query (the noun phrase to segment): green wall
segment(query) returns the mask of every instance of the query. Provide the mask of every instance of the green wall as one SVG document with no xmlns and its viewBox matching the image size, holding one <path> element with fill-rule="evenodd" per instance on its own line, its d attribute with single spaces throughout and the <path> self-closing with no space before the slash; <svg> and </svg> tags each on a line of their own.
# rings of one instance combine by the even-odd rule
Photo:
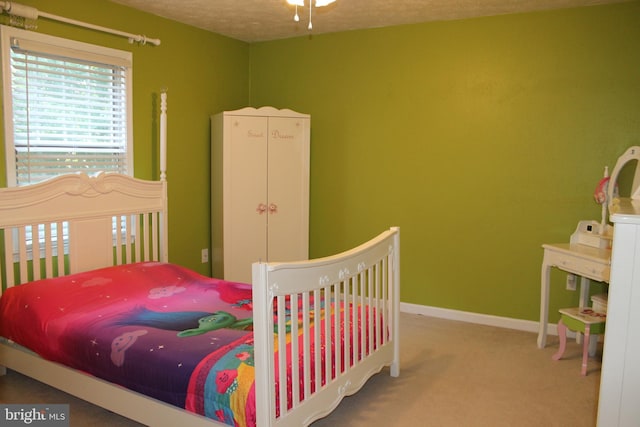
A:
<svg viewBox="0 0 640 427">
<path fill-rule="evenodd" d="M 210 238 L 209 213 L 210 140 L 209 118 L 214 112 L 246 106 L 249 92 L 249 44 L 147 14 L 104 0 L 90 0 L 81 2 L 73 0 L 42 1 L 22 0 L 18 3 L 36 7 L 41 11 L 162 40 L 159 47 L 131 45 L 127 39 L 39 18 L 37 31 L 133 52 L 134 74 L 134 153 L 135 175 L 142 178 L 159 178 L 158 139 L 159 93 L 165 87 L 168 91 L 168 147 L 169 217 L 170 261 L 187 266 L 204 274 L 210 274 L 210 265 L 200 263 L 200 250 L 209 247 Z M 0 173 L 4 185 L 4 147 L 0 146 L 2 159 Z"/>
<path fill-rule="evenodd" d="M 388 226 L 400 225 L 402 244 L 402 302 L 531 320 L 539 316 L 541 245 L 548 242 L 567 242 L 579 219 L 600 219 L 600 208 L 591 197 L 606 164 L 612 169 L 618 156 L 629 146 L 640 144 L 640 1 L 621 4 L 347 32 L 251 44 L 251 104 L 290 108 L 312 114 L 311 190 L 311 256 L 322 256 L 362 242 Z M 577 293 L 564 291 L 564 276 L 555 271 L 551 307 L 552 319 L 558 307 L 576 305 Z"/>
<path fill-rule="evenodd" d="M 259 43 L 251 45 L 101 0 L 73 1 L 24 0 L 19 2 L 46 12 L 163 40 L 160 47 L 129 45 L 125 39 L 40 19 L 37 31 L 134 51 L 135 175 L 145 178 L 158 177 L 157 98 L 161 88 L 168 88 L 168 171 L 170 206 L 170 260 L 208 275 L 210 266 L 200 263 L 200 249 L 209 247 L 209 116 L 220 111 L 262 105 L 293 109 L 312 114 L 311 256 L 323 256 L 358 244 L 393 224 L 402 227 L 402 300 L 406 302 L 532 320 L 538 318 L 541 243 L 567 241 L 579 219 L 600 219 L 600 209 L 591 196 L 605 165 L 613 166 L 617 157 L 629 146 L 640 143 L 640 2 L 338 33 Z M 564 291 L 563 276 L 555 271 L 551 310 L 576 303 L 577 293 Z"/>
</svg>

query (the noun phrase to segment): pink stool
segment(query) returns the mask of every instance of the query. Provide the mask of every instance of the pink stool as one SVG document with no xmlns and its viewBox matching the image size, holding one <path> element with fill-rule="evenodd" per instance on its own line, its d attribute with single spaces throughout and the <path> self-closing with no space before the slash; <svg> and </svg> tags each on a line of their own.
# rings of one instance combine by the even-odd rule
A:
<svg viewBox="0 0 640 427">
<path fill-rule="evenodd" d="M 558 350 L 552 357 L 553 360 L 559 360 L 563 355 L 566 348 L 566 333 L 567 329 L 584 334 L 581 375 L 585 376 L 587 371 L 588 351 L 590 336 L 592 334 L 597 335 L 605 332 L 606 314 L 596 312 L 589 308 L 576 308 L 565 308 L 559 310 L 561 317 L 558 323 L 558 334 L 560 341 L 560 345 Z"/>
</svg>

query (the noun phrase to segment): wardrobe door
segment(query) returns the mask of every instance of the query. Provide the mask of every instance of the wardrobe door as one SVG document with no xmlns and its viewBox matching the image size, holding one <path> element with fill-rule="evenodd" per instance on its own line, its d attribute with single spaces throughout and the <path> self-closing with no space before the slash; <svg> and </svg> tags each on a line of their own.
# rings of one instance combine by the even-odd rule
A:
<svg viewBox="0 0 640 427">
<path fill-rule="evenodd" d="M 269 117 L 268 149 L 268 169 L 267 173 L 268 189 L 268 218 L 267 257 L 268 261 L 287 261 L 308 259 L 308 233 L 309 165 L 309 119 L 300 117 Z"/>
<path fill-rule="evenodd" d="M 251 283 L 251 264 L 255 261 L 267 259 L 267 221 L 268 211 L 267 188 L 267 161 L 268 121 L 267 117 L 251 116 L 231 116 L 225 126 L 228 132 L 224 160 L 225 175 L 224 180 L 224 278 L 228 280 Z"/>
</svg>

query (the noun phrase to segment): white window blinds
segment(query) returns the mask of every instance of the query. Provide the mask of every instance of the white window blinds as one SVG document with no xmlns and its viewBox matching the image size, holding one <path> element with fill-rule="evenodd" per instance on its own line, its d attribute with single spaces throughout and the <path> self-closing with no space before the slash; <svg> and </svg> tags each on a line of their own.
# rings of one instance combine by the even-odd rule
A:
<svg viewBox="0 0 640 427">
<path fill-rule="evenodd" d="M 100 171 L 113 171 L 132 174 L 132 150 L 130 146 L 130 90 L 131 60 L 130 53 L 118 51 L 116 56 L 109 53 L 114 50 L 47 36 L 45 40 L 39 40 L 43 35 L 26 32 L 26 34 L 3 36 L 3 56 L 10 63 L 11 117 L 12 132 L 6 132 L 9 139 L 7 149 L 7 176 L 9 185 L 26 185 L 63 173 L 82 171 L 89 173 Z"/>
</svg>

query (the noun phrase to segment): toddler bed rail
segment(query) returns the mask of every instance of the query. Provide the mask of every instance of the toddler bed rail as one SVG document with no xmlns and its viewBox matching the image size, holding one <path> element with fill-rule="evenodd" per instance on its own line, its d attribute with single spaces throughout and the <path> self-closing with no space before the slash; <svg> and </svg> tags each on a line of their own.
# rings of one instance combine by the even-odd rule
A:
<svg viewBox="0 0 640 427">
<path fill-rule="evenodd" d="M 256 411 L 259 419 L 270 421 L 264 425 L 275 426 L 306 425 L 330 413 L 346 395 L 353 394 L 361 388 L 369 377 L 388 365 L 392 376 L 399 376 L 399 294 L 400 288 L 399 249 L 399 228 L 394 227 L 359 247 L 340 254 L 315 260 L 286 263 L 254 263 L 253 268 L 253 289 L 255 332 L 256 389 L 264 392 L 256 392 Z M 272 332 L 291 328 L 293 337 L 302 336 L 301 340 L 292 340 L 289 346 L 283 335 Z M 286 368 L 287 360 L 292 364 L 289 374 Z M 274 383 L 278 385 L 275 393 L 271 393 Z M 290 318 L 290 326 L 284 323 Z"/>
</svg>

